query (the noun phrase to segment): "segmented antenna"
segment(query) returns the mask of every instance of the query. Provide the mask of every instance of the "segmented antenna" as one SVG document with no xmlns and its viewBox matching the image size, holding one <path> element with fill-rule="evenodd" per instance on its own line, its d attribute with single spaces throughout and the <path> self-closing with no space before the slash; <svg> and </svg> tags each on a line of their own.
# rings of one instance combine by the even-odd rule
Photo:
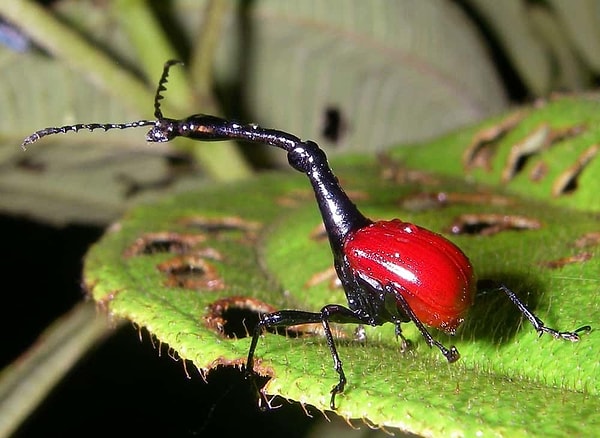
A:
<svg viewBox="0 0 600 438">
<path fill-rule="evenodd" d="M 174 65 L 182 65 L 184 62 L 177 60 L 170 60 L 165 63 L 162 75 L 159 81 L 155 97 L 154 104 L 155 111 L 154 114 L 155 118 L 158 120 L 164 119 L 162 112 L 160 108 L 160 101 L 164 98 L 161 94 L 161 91 L 166 91 L 165 85 L 168 81 L 168 76 L 170 67 Z"/>
<path fill-rule="evenodd" d="M 97 123 L 68 125 L 60 127 L 50 127 L 39 130 L 24 139 L 21 146 L 25 150 L 28 145 L 33 143 L 43 137 L 60 133 L 66 133 L 69 131 L 77 132 L 83 129 L 87 129 L 90 131 L 97 129 L 102 129 L 106 131 L 113 129 L 124 129 L 148 126 L 155 126 L 159 121 L 164 119 L 163 115 L 160 109 L 160 100 L 163 99 L 161 92 L 166 90 L 165 85 L 167 82 L 169 70 L 171 66 L 184 63 L 177 60 L 170 60 L 165 63 L 162 75 L 159 81 L 154 102 L 156 120 L 141 120 L 132 122 L 117 124 L 112 123 L 108 124 L 101 124 Z"/>
<path fill-rule="evenodd" d="M 141 120 L 140 121 L 118 124 L 100 124 L 96 123 L 68 125 L 60 127 L 49 127 L 35 132 L 23 140 L 21 147 L 25 150 L 28 145 L 46 136 L 61 133 L 66 133 L 69 131 L 77 132 L 82 129 L 87 129 L 90 131 L 97 129 L 102 129 L 105 131 L 112 129 L 121 129 L 134 128 L 146 126 L 155 125 L 157 121 Z"/>
</svg>

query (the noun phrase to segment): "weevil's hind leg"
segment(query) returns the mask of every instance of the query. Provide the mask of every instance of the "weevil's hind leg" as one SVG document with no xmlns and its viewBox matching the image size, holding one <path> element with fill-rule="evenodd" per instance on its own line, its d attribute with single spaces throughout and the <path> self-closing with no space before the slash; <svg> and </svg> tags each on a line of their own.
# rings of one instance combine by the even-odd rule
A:
<svg viewBox="0 0 600 438">
<path fill-rule="evenodd" d="M 386 292 L 393 295 L 404 314 L 414 323 L 421 333 L 427 343 L 430 347 L 434 346 L 438 348 L 447 360 L 451 363 L 457 361 L 460 357 L 458 350 L 453 346 L 447 348 L 442 344 L 434 339 L 425 327 L 417 317 L 402 294 L 393 286 L 388 284 L 385 287 Z"/>
<path fill-rule="evenodd" d="M 518 297 L 513 291 L 503 284 L 497 284 L 496 287 L 507 295 L 511 301 L 524 316 L 533 326 L 540 336 L 545 333 L 550 335 L 557 339 L 561 339 L 568 340 L 572 342 L 576 342 L 580 340 L 579 334 L 585 332 L 589 332 L 592 328 L 586 325 L 571 332 L 565 331 L 567 332 L 560 331 L 546 326 L 544 322 L 533 313 L 527 307 Z"/>
</svg>

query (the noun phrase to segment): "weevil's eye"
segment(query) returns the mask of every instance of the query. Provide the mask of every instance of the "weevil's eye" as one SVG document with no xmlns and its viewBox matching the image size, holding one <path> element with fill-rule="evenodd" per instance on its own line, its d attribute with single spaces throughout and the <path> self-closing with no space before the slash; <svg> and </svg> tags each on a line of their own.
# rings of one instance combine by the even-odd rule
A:
<svg viewBox="0 0 600 438">
<path fill-rule="evenodd" d="M 163 119 L 158 121 L 152 129 L 147 133 L 146 138 L 147 142 L 166 142 L 171 140 L 177 136 L 177 132 L 175 128 L 175 124 L 173 120 Z"/>
</svg>

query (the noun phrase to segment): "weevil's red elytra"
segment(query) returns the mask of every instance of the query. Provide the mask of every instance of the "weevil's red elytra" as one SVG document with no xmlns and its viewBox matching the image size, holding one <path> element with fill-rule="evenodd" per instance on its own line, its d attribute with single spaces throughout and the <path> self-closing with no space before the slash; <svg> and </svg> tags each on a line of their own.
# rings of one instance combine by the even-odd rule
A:
<svg viewBox="0 0 600 438">
<path fill-rule="evenodd" d="M 424 228 L 395 219 L 390 221 L 379 221 L 350 234 L 344 245 L 344 252 L 352 270 L 369 282 L 391 285 L 402 294 L 417 317 L 423 323 L 452 334 L 463 321 L 474 300 L 476 289 L 476 280 L 470 261 L 458 247 L 442 236 Z"/>
</svg>

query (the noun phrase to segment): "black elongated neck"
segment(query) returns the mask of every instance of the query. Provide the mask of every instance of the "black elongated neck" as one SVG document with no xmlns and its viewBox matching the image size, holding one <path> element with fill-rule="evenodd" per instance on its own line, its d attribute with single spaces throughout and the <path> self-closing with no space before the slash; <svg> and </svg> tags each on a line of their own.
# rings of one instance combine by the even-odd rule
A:
<svg viewBox="0 0 600 438">
<path fill-rule="evenodd" d="M 306 174 L 311 182 L 336 262 L 341 261 L 343 256 L 343 247 L 346 237 L 351 233 L 371 223 L 371 221 L 362 214 L 344 191 L 329 165 L 325 152 L 314 142 L 308 141 L 299 143 L 293 150 L 288 152 L 288 159 L 292 167 Z"/>
<path fill-rule="evenodd" d="M 296 144 L 301 142 L 300 138 L 288 133 L 273 129 L 266 129 L 254 124 L 242 124 L 211 115 L 197 114 L 182 120 L 164 118 L 157 120 L 155 126 L 148 132 L 146 139 L 150 142 L 163 142 L 171 140 L 176 137 L 186 137 L 194 140 L 205 141 L 240 140 L 265 144 L 281 148 L 287 151 L 291 150 Z"/>
<path fill-rule="evenodd" d="M 328 163 L 325 152 L 313 141 L 303 141 L 291 134 L 273 129 L 266 129 L 254 124 L 241 124 L 212 116 L 199 114 L 180 121 L 171 119 L 160 119 L 147 136 L 147 141 L 167 141 L 179 135 L 201 141 L 214 141 L 235 139 L 265 144 L 281 148 L 287 151 L 289 164 L 296 170 L 306 174 L 311 182 L 336 261 L 341 261 L 344 241 L 349 233 L 371 223 L 358 209 L 343 190 Z"/>
</svg>

